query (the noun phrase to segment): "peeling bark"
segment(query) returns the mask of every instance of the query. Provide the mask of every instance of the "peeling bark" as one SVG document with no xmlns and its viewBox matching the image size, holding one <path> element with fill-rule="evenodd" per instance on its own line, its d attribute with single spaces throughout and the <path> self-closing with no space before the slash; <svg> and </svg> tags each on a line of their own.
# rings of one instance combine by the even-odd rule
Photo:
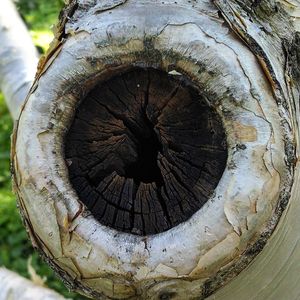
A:
<svg viewBox="0 0 300 300">
<path fill-rule="evenodd" d="M 297 249 L 299 244 L 291 241 L 296 231 L 298 179 L 299 103 L 298 19 L 290 17 L 299 15 L 287 1 L 240 1 L 236 0 L 190 1 L 91 1 L 71 1 L 62 14 L 55 39 L 49 52 L 40 62 L 37 75 L 15 129 L 12 152 L 14 183 L 22 215 L 33 244 L 68 285 L 73 289 L 97 299 L 202 299 L 229 299 L 239 294 L 241 299 L 265 299 L 284 298 L 293 289 L 291 299 L 298 299 L 297 283 L 300 278 L 292 261 L 283 259 L 288 248 Z M 198 157 L 208 159 L 198 148 L 222 144 L 223 129 L 226 136 L 226 169 L 211 166 L 206 175 L 199 166 Z M 193 121 L 200 119 L 218 132 L 215 145 L 188 131 L 183 135 L 176 133 L 172 141 L 170 128 L 180 122 L 179 128 L 198 127 Z M 147 211 L 145 203 L 156 203 L 153 190 L 164 183 L 169 196 L 156 200 L 162 207 L 153 211 L 163 213 L 148 225 L 137 204 Z M 196 97 L 175 95 L 165 107 L 164 88 L 171 86 L 165 94 L 171 94 L 175 87 L 170 83 L 187 79 L 198 93 Z M 193 203 L 198 200 L 196 208 L 186 215 L 177 213 L 175 207 Z M 148 136 L 152 149 L 146 162 L 139 159 L 139 150 L 146 157 L 148 148 L 140 145 Z M 118 212 L 123 202 L 130 206 L 128 218 Z M 152 91 L 148 80 L 150 72 L 159 77 Z M 217 117 L 205 119 L 197 105 L 207 112 L 214 111 Z M 214 150 L 210 154 L 213 161 L 218 161 L 223 154 Z M 249 277 L 258 286 L 255 291 L 246 282 Z M 133 198 L 134 182 L 142 182 L 140 192 L 136 187 Z M 187 156 L 178 157 L 179 147 Z M 165 114 L 156 115 L 162 105 Z M 296 259 L 297 253 L 292 251 L 289 256 Z M 177 159 L 184 159 L 184 164 L 179 165 Z M 141 98 L 138 87 L 144 91 Z M 171 205 L 166 205 L 168 199 L 172 199 Z M 204 131 L 204 138 L 210 135 Z M 206 194 L 205 201 L 200 196 Z"/>
</svg>

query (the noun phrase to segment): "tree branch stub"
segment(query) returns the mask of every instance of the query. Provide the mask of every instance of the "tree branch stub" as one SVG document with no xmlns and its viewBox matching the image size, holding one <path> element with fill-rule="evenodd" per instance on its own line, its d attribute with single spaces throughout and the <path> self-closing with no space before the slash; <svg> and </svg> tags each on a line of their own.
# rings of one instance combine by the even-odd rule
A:
<svg viewBox="0 0 300 300">
<path fill-rule="evenodd" d="M 53 267 L 72 287 L 94 298 L 141 299 L 185 298 L 188 289 L 190 299 L 204 299 L 239 273 L 262 249 L 273 231 L 288 200 L 293 180 L 294 156 L 294 122 L 288 90 L 280 74 L 267 74 L 275 60 L 264 63 L 268 56 L 262 56 L 262 62 L 227 26 L 212 2 L 202 2 L 191 5 L 186 1 L 162 2 L 126 0 L 128 1 L 86 2 L 80 0 L 65 25 L 65 35 L 60 37 L 54 51 L 42 64 L 15 131 L 12 156 L 13 160 L 15 189 L 19 197 L 20 207 L 33 243 L 51 263 Z M 153 209 L 142 204 L 152 194 L 154 218 L 163 222 L 148 221 L 142 212 Z M 128 207 L 119 213 L 123 201 Z M 170 198 L 164 195 L 177 194 L 181 196 Z M 135 212 L 142 216 L 139 222 Z M 276 78 L 275 85 L 269 80 Z"/>
</svg>

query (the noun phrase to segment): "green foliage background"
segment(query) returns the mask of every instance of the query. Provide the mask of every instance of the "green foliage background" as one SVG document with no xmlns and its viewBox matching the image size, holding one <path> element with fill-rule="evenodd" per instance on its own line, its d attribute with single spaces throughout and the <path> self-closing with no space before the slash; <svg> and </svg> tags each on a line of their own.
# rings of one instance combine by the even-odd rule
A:
<svg viewBox="0 0 300 300">
<path fill-rule="evenodd" d="M 0 92 L 0 266 L 4 266 L 24 276 L 29 278 L 27 263 L 29 258 L 32 257 L 32 265 L 39 275 L 47 278 L 46 285 L 64 295 L 65 297 L 75 299 L 87 299 L 85 297 L 69 292 L 60 281 L 55 276 L 50 268 L 42 261 L 38 255 L 32 248 L 22 223 L 16 207 L 15 197 L 11 191 L 10 166 L 9 158 L 10 148 L 10 137 L 13 126 L 13 122 L 6 107 L 2 94 Z M 34 42 L 41 52 L 45 51 L 52 37 L 51 25 L 56 23 L 56 19 L 60 10 L 63 5 L 63 0 L 19 0 L 16 4 L 29 29 Z"/>
</svg>

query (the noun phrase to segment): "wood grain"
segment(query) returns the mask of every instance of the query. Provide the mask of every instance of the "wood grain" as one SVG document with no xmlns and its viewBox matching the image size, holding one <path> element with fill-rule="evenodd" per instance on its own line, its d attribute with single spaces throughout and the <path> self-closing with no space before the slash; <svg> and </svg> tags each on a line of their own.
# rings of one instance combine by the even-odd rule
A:
<svg viewBox="0 0 300 300">
<path fill-rule="evenodd" d="M 152 69 L 135 69 L 99 85 L 91 91 L 78 108 L 75 119 L 68 133 L 65 152 L 69 167 L 71 181 L 81 200 L 101 223 L 121 231 L 142 235 L 154 234 L 167 230 L 188 219 L 205 204 L 217 185 L 225 167 L 227 157 L 225 135 L 219 117 L 207 104 L 196 89 L 183 80 L 177 79 L 163 72 Z"/>
</svg>

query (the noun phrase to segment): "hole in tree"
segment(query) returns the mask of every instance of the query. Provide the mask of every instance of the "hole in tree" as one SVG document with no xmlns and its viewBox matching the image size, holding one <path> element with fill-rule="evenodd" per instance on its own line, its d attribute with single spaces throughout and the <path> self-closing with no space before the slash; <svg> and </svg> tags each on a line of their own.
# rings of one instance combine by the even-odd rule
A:
<svg viewBox="0 0 300 300">
<path fill-rule="evenodd" d="M 183 78 L 177 78 L 159 70 L 151 69 L 134 68 L 97 85 L 86 97 L 78 107 L 72 124 L 66 137 L 65 152 L 71 182 L 80 199 L 100 223 L 120 231 L 141 235 L 154 234 L 165 231 L 187 220 L 206 203 L 213 193 L 225 169 L 227 157 L 226 138 L 219 115 L 206 103 L 199 90 Z"/>
<path fill-rule="evenodd" d="M 125 172 L 124 176 L 128 178 L 132 178 L 136 184 L 144 183 L 148 183 L 155 182 L 157 186 L 163 186 L 163 179 L 161 171 L 158 165 L 158 153 L 162 153 L 162 146 L 158 139 L 158 137 L 154 130 L 154 126 L 149 120 L 145 112 L 143 114 L 145 125 L 148 129 L 145 135 L 140 135 L 137 133 L 135 137 L 138 142 L 137 149 L 137 161 L 132 163 L 125 167 Z M 134 129 L 131 131 L 134 132 Z"/>
</svg>

